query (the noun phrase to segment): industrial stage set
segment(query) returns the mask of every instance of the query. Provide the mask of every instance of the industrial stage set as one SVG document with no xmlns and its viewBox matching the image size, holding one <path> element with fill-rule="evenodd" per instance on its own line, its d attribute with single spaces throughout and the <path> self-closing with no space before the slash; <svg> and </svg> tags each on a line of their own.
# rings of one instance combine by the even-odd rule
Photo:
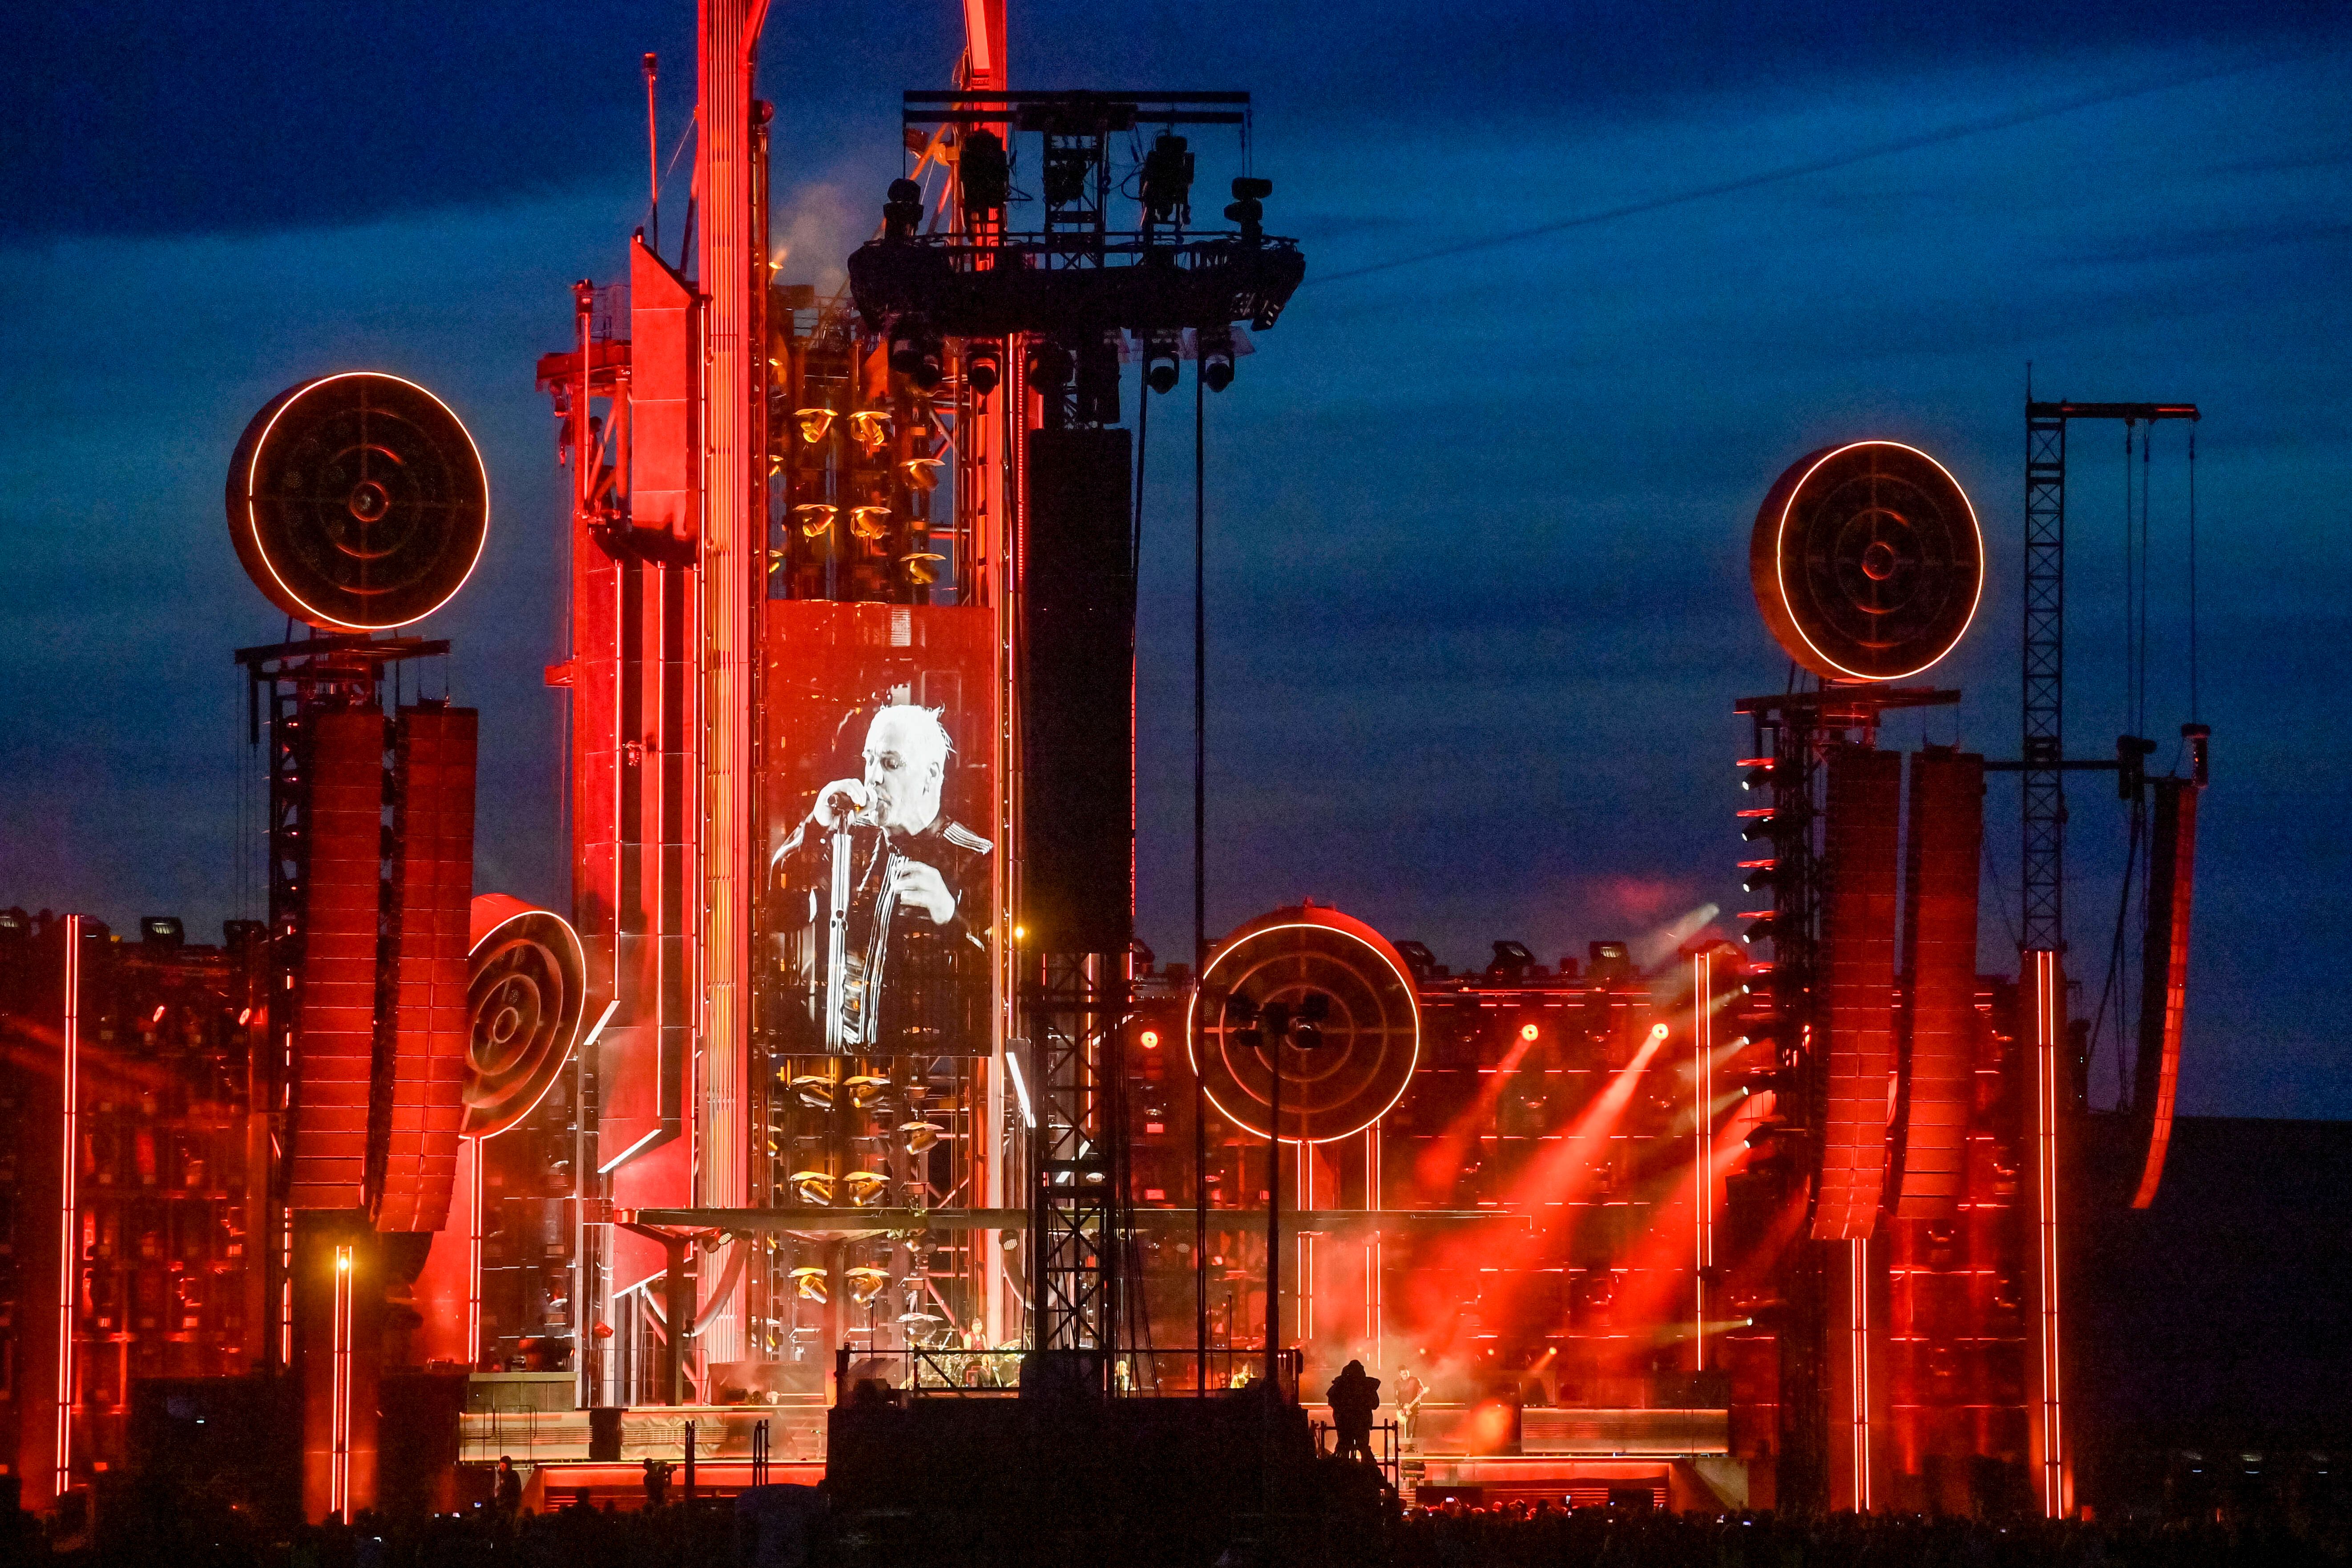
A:
<svg viewBox="0 0 2352 1568">
<path fill-rule="evenodd" d="M 229 464 L 226 512 L 243 563 L 300 636 L 238 652 L 268 776 L 268 915 L 199 946 L 174 920 L 0 914 L 0 1081 L 5 1458 L 29 1507 L 75 1506 L 129 1468 L 194 1465 L 323 1516 L 478 1498 L 499 1455 L 526 1463 L 536 1500 L 641 1500 L 647 1458 L 680 1464 L 705 1492 L 825 1474 L 835 1510 L 1043 1486 L 1033 1471 L 1241 1454 L 1270 1498 L 1280 1453 L 1312 1459 L 1319 1388 L 1351 1358 L 1385 1381 L 1382 1481 L 1415 1495 L 1666 1506 L 2071 1511 L 2065 1286 L 2073 1218 L 2154 1195 L 2173 1111 L 2204 729 L 2183 729 L 2188 777 L 2154 776 L 2144 738 L 2073 756 L 2061 734 L 2068 433 L 2093 419 L 2144 438 L 2189 405 L 2027 404 L 2022 726 L 2014 755 L 1878 744 L 1888 715 L 1958 701 L 1921 679 L 1968 633 L 1985 584 L 1985 535 L 1959 484 L 1925 452 L 1866 438 L 1801 458 L 1770 487 L 1752 526 L 1755 596 L 1792 670 L 1760 670 L 1715 837 L 1759 908 L 1561 957 L 1506 942 L 1460 973 L 1336 910 L 1302 902 L 1161 964 L 1133 938 L 1135 529 L 1152 402 L 1247 395 L 1246 360 L 1306 273 L 1249 164 L 1247 94 L 1010 91 L 1002 0 L 975 0 L 955 89 L 905 96 L 906 166 L 838 296 L 771 276 L 768 107 L 752 94 L 761 3 L 703 0 L 692 206 L 665 255 L 658 194 L 621 283 L 575 287 L 568 340 L 539 362 L 571 493 L 568 653 L 543 678 L 568 696 L 569 910 L 472 890 L 476 714 L 446 695 L 446 644 L 411 634 L 472 574 L 490 522 L 486 467 L 456 414 L 419 384 L 369 372 L 303 380 L 257 414 Z M 2067 979 L 2064 787 L 2116 800 L 2076 826 L 2126 846 L 2145 921 L 2116 928 L 2105 1003 Z M 2023 924 L 2014 979 L 1979 973 L 1984 816 L 2021 799 Z M 2089 1112 L 2085 1064 L 2105 1036 L 2136 1065 L 2124 1110 Z"/>
</svg>

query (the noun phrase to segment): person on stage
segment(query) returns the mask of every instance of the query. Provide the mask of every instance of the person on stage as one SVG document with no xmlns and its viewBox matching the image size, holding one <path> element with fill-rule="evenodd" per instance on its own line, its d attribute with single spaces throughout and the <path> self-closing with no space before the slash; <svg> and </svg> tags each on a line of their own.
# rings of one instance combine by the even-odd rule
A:
<svg viewBox="0 0 2352 1568">
<path fill-rule="evenodd" d="M 810 812 L 772 856 L 770 884 L 781 906 L 776 927 L 788 934 L 784 963 L 796 1048 L 874 1056 L 958 1053 L 981 1048 L 988 988 L 987 936 L 992 843 L 944 814 L 942 797 L 952 745 L 935 709 L 891 703 L 877 710 L 866 731 L 860 777 L 835 779 L 817 791 Z M 835 886 L 847 889 L 837 931 L 833 905 Z"/>
<path fill-rule="evenodd" d="M 1367 1374 L 1360 1361 L 1350 1360 L 1328 1387 L 1327 1396 L 1338 1438 L 1338 1458 L 1356 1458 L 1370 1465 L 1379 1463 L 1370 1443 L 1374 1415 L 1378 1410 L 1380 1383 Z"/>
<path fill-rule="evenodd" d="M 1406 1450 L 1417 1449 L 1420 1414 L 1426 1395 L 1425 1386 L 1410 1367 L 1400 1367 L 1396 1385 L 1396 1403 L 1399 1420 L 1401 1447 Z"/>
</svg>

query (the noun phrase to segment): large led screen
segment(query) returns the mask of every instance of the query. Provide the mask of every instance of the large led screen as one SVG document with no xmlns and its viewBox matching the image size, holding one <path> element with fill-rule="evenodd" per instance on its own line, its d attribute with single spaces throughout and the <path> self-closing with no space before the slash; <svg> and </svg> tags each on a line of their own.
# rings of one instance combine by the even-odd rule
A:
<svg viewBox="0 0 2352 1568">
<path fill-rule="evenodd" d="M 793 1054 L 876 1058 L 986 1055 L 992 1047 L 992 990 L 1001 864 L 992 673 L 994 616 L 984 608 L 773 600 L 765 604 L 762 818 L 764 867 L 759 1026 L 772 1048 Z"/>
</svg>

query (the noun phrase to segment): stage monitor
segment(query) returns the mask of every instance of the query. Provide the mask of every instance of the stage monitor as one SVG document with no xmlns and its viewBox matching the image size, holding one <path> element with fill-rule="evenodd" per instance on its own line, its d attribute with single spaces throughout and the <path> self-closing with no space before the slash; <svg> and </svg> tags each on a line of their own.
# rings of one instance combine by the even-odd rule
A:
<svg viewBox="0 0 2352 1568">
<path fill-rule="evenodd" d="M 763 867 L 757 1028 L 770 1048 L 789 1054 L 863 1057 L 982 1056 L 992 1051 L 992 982 L 1001 939 L 1002 809 L 996 741 L 995 611 L 983 607 L 772 600 L 765 606 L 761 824 Z"/>
</svg>

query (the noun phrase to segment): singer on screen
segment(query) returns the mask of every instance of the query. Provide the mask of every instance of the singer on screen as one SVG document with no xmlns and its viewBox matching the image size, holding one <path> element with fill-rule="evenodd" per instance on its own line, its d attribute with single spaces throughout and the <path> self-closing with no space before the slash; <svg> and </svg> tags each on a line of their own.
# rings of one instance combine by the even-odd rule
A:
<svg viewBox="0 0 2352 1568">
<path fill-rule="evenodd" d="M 772 857 L 770 881 L 785 942 L 787 1048 L 872 1056 L 960 1054 L 971 1048 L 985 1009 L 990 842 L 943 815 L 942 797 L 952 747 L 936 710 L 905 703 L 880 707 L 866 731 L 860 777 L 834 779 L 817 790 L 810 811 Z"/>
</svg>

